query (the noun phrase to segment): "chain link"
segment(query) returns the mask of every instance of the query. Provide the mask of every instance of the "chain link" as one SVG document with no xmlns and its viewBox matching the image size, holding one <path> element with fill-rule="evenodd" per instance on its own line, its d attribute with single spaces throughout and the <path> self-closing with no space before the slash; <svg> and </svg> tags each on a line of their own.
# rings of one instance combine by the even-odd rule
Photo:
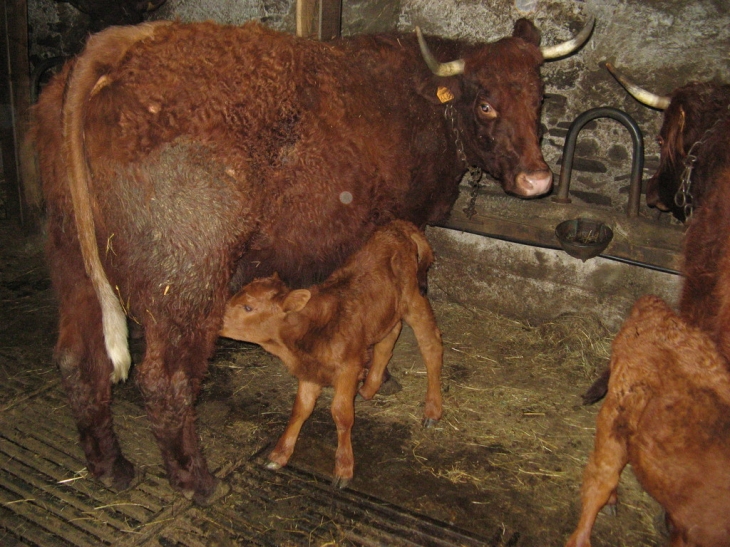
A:
<svg viewBox="0 0 730 547">
<path fill-rule="evenodd" d="M 483 175 L 481 168 L 469 164 L 464 148 L 464 144 L 459 131 L 456 119 L 456 112 L 454 108 L 451 104 L 447 104 L 444 111 L 445 118 L 448 120 L 453 136 L 456 147 L 457 156 L 468 168 L 468 183 L 471 188 L 469 201 L 467 205 L 463 210 L 468 219 L 472 218 L 476 212 L 476 199 L 478 195 L 479 189 L 482 185 L 480 181 Z"/>
<path fill-rule="evenodd" d="M 692 180 L 691 179 L 693 169 L 698 158 L 695 149 L 699 147 L 706 142 L 707 138 L 716 128 L 719 123 L 726 118 L 727 114 L 718 118 L 713 125 L 704 132 L 701 139 L 692 144 L 684 160 L 684 170 L 681 176 L 681 180 L 680 185 L 674 197 L 674 201 L 675 205 L 683 209 L 685 221 L 690 220 L 693 214 L 694 207 L 693 198 L 691 191 Z M 730 112 L 730 103 L 727 108 Z"/>
</svg>

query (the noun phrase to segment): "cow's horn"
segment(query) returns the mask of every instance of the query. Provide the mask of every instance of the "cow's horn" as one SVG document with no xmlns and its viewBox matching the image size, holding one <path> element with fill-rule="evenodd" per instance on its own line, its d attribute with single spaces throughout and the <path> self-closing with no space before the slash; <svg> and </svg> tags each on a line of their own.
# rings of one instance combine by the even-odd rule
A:
<svg viewBox="0 0 730 547">
<path fill-rule="evenodd" d="M 430 69 L 435 75 L 445 77 L 453 76 L 463 74 L 464 70 L 464 63 L 463 59 L 459 59 L 445 63 L 438 62 L 429 49 L 427 44 L 419 27 L 415 28 L 422 56 L 424 60 Z"/>
<path fill-rule="evenodd" d="M 645 90 L 638 86 L 618 71 L 615 68 L 610 62 L 602 63 L 623 87 L 636 99 L 647 106 L 661 110 L 665 110 L 670 105 L 670 97 L 658 95 Z"/>
<path fill-rule="evenodd" d="M 570 40 L 550 46 L 544 46 L 540 48 L 544 59 L 547 60 L 559 58 L 567 55 L 575 51 L 585 43 L 589 37 L 595 24 L 595 17 L 591 15 L 580 33 Z"/>
</svg>

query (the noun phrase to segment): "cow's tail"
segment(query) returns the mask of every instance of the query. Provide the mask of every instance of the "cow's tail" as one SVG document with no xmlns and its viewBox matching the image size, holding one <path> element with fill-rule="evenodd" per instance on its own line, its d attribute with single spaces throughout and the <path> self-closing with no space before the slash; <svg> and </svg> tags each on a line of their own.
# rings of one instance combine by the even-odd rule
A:
<svg viewBox="0 0 730 547">
<path fill-rule="evenodd" d="M 410 235 L 411 239 L 416 243 L 418 260 L 417 277 L 419 287 L 421 294 L 425 296 L 428 290 L 427 274 L 430 267 L 434 260 L 434 255 L 431 247 L 423 232 L 416 229 Z"/>
<path fill-rule="evenodd" d="M 151 36 L 160 22 L 127 27 L 113 27 L 91 37 L 84 51 L 77 60 L 67 80 L 63 108 L 63 130 L 68 181 L 78 237 L 86 271 L 93 285 L 101 306 L 103 332 L 107 353 L 113 364 L 112 382 L 126 380 L 131 363 L 131 358 L 128 347 L 126 314 L 106 275 L 101 262 L 97 243 L 89 185 L 90 177 L 84 146 L 84 128 L 88 101 L 98 89 L 106 83 L 106 73 L 119 63 L 133 44 Z"/>
</svg>

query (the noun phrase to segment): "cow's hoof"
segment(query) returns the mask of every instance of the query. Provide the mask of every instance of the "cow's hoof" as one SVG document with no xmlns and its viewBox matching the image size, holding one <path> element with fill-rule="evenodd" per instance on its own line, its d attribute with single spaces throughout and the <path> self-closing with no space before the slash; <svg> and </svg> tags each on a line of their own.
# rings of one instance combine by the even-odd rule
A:
<svg viewBox="0 0 730 547">
<path fill-rule="evenodd" d="M 336 489 L 344 489 L 348 487 L 352 479 L 351 478 L 339 477 L 334 477 L 332 483 L 332 487 Z"/>
<path fill-rule="evenodd" d="M 378 391 L 379 394 L 384 396 L 396 394 L 402 390 L 401 384 L 392 376 L 384 380 L 381 385 Z"/>
<path fill-rule="evenodd" d="M 425 428 L 431 428 L 435 426 L 438 422 L 439 420 L 431 418 L 425 417 L 422 422 L 422 426 Z"/>
<path fill-rule="evenodd" d="M 125 458 L 120 456 L 115 462 L 112 468 L 112 474 L 99 477 L 98 478 L 101 483 L 108 488 L 118 493 L 134 488 L 144 479 L 144 473 L 137 471 L 132 463 Z"/>
<path fill-rule="evenodd" d="M 213 479 L 211 486 L 198 491 L 192 490 L 183 490 L 182 493 L 184 497 L 199 506 L 205 507 L 213 504 L 229 493 L 230 487 L 228 484 L 218 478 L 212 477 Z"/>
<path fill-rule="evenodd" d="M 220 500 L 230 492 L 230 486 L 224 481 L 216 478 L 214 487 L 212 492 L 208 494 L 205 493 L 195 494 L 192 500 L 196 505 L 205 507 L 213 504 Z"/>
<path fill-rule="evenodd" d="M 269 460 L 263 465 L 266 469 L 275 471 L 280 469 L 284 466 L 274 461 Z"/>
</svg>

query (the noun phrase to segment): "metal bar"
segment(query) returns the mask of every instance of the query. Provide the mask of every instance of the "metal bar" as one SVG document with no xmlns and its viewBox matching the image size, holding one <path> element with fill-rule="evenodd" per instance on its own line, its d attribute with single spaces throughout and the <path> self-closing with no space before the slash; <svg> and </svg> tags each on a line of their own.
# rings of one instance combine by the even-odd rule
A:
<svg viewBox="0 0 730 547">
<path fill-rule="evenodd" d="M 553 197 L 553 201 L 559 203 L 570 203 L 569 190 L 573 160 L 578 133 L 588 122 L 597 118 L 606 117 L 616 120 L 623 124 L 630 133 L 633 143 L 633 152 L 629 198 L 627 208 L 627 217 L 632 218 L 637 217 L 639 212 L 641 189 L 641 181 L 644 157 L 643 136 L 636 122 L 627 113 L 612 107 L 598 107 L 584 112 L 575 119 L 569 128 L 565 143 L 557 196 Z"/>
</svg>

